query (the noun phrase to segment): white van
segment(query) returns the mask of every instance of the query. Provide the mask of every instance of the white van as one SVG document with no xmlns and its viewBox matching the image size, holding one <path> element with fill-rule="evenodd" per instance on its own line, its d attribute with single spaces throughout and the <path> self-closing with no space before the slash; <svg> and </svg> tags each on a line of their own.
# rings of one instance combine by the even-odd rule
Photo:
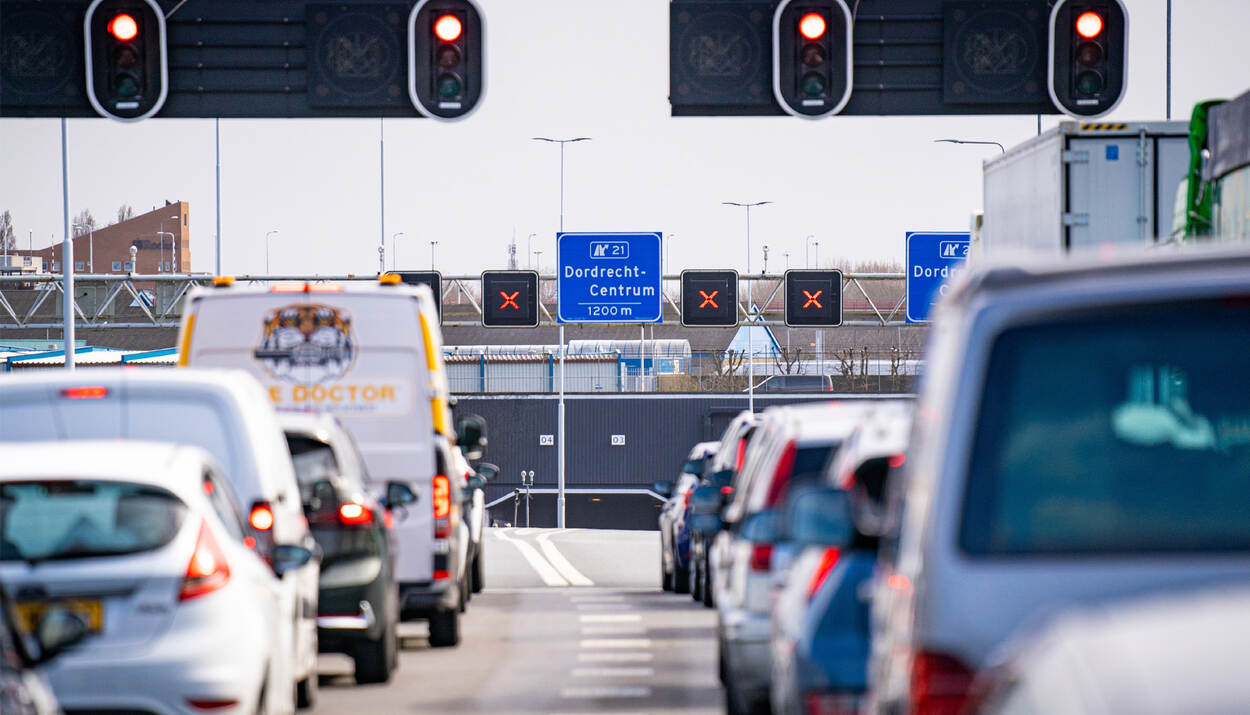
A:
<svg viewBox="0 0 1250 715">
<path fill-rule="evenodd" d="M 352 435 L 366 463 L 371 489 L 392 511 L 398 546 L 396 570 L 403 619 L 429 619 L 431 646 L 446 646 L 458 643 L 458 614 L 467 585 L 464 558 L 460 479 L 450 479 L 451 449 L 455 442 L 438 317 L 429 288 L 401 285 L 395 275 L 385 275 L 376 283 L 295 282 L 253 287 L 236 286 L 228 276 L 215 279 L 213 287 L 195 289 L 189 296 L 179 339 L 179 365 L 242 368 L 258 378 L 279 411 L 323 411 L 335 414 Z"/>
<path fill-rule="evenodd" d="M 315 548 L 303 511 L 298 485 L 284 435 L 262 388 L 253 377 L 235 370 L 137 370 L 122 368 L 98 368 L 78 371 L 33 371 L 29 374 L 7 376 L 0 380 L 0 442 L 137 439 L 194 445 L 203 448 L 222 466 L 241 504 L 256 549 L 264 558 L 271 558 L 275 545 L 290 545 Z M 283 621 L 293 626 L 282 631 L 294 659 L 295 686 L 300 703 L 310 704 L 316 692 L 317 629 L 319 564 L 316 560 L 283 576 L 281 580 Z"/>
</svg>

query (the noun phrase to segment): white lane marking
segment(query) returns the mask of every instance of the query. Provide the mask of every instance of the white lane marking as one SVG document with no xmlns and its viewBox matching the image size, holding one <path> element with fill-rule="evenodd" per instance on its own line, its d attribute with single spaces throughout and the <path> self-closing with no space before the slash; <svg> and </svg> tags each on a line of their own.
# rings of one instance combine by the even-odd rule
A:
<svg viewBox="0 0 1250 715">
<path fill-rule="evenodd" d="M 642 620 L 641 614 L 632 613 L 630 614 L 583 614 L 579 615 L 579 621 L 583 623 L 616 623 L 637 622 Z"/>
<path fill-rule="evenodd" d="M 651 640 L 647 638 L 638 638 L 636 639 L 581 639 L 579 645 L 583 649 L 630 649 L 651 648 Z"/>
<path fill-rule="evenodd" d="M 581 635 L 586 636 L 621 635 L 633 635 L 640 636 L 646 634 L 646 628 L 641 626 L 629 625 L 591 625 L 581 627 Z"/>
<path fill-rule="evenodd" d="M 594 668 L 574 668 L 571 674 L 575 677 L 602 678 L 612 678 L 629 677 L 648 678 L 654 676 L 654 669 L 650 667 L 596 667 Z"/>
<path fill-rule="evenodd" d="M 549 540 L 556 532 L 549 532 L 537 535 L 537 541 L 544 555 L 561 575 L 573 586 L 593 586 L 594 582 L 585 576 L 570 563 Z M 562 533 L 568 533 L 574 529 L 567 529 Z"/>
<path fill-rule="evenodd" d="M 592 653 L 582 653 L 578 654 L 578 661 L 585 663 L 635 663 L 650 662 L 654 660 L 654 655 L 649 652 L 596 652 Z"/>
<path fill-rule="evenodd" d="M 500 533 L 499 538 L 514 545 L 547 586 L 568 586 L 569 584 L 538 552 L 533 546 L 522 540 L 512 538 Z"/>
<path fill-rule="evenodd" d="M 575 605 L 576 609 L 580 611 L 627 610 L 632 608 L 633 606 L 627 603 L 606 602 L 580 603 Z"/>
<path fill-rule="evenodd" d="M 615 602 L 624 601 L 624 596 L 616 594 L 582 594 L 574 592 L 569 597 L 570 601 L 576 603 L 607 602 Z"/>
<path fill-rule="evenodd" d="M 648 687 L 634 686 L 632 687 L 575 687 L 562 689 L 561 697 L 571 699 L 597 699 L 620 698 L 645 698 L 650 696 L 652 690 Z"/>
</svg>

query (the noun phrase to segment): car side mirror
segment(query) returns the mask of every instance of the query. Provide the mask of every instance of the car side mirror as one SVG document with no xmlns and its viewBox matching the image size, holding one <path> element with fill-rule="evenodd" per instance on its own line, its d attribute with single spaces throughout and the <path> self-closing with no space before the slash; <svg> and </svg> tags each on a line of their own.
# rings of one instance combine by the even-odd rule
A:
<svg viewBox="0 0 1250 715">
<path fill-rule="evenodd" d="M 312 550 L 299 545 L 278 545 L 272 550 L 271 557 L 274 573 L 280 578 L 291 571 L 301 568 L 312 560 L 314 555 Z"/>
<path fill-rule="evenodd" d="M 721 490 L 714 486 L 707 485 L 698 487 L 692 492 L 689 504 L 692 514 L 698 515 L 707 514 L 717 515 L 722 507 Z"/>
<path fill-rule="evenodd" d="M 663 481 L 658 481 L 653 483 L 652 487 L 655 492 L 665 498 L 672 497 L 672 490 L 673 486 L 671 482 Z"/>
<path fill-rule="evenodd" d="M 841 489 L 823 487 L 803 490 L 791 495 L 787 509 L 787 520 L 792 540 L 802 546 L 826 546 L 845 547 L 851 543 L 855 535 L 848 492 Z"/>
<path fill-rule="evenodd" d="M 407 483 L 398 481 L 392 481 L 387 483 L 385 506 L 389 509 L 408 506 L 417 502 L 419 497 L 415 494 Z"/>
<path fill-rule="evenodd" d="M 690 524 L 690 530 L 695 533 L 704 536 L 714 534 L 720 531 L 724 526 L 722 521 L 718 515 L 714 513 L 696 513 L 691 515 Z"/>
<path fill-rule="evenodd" d="M 485 419 L 476 414 L 463 417 L 457 424 L 457 443 L 466 459 L 471 460 L 480 459 L 484 454 L 487 443 Z"/>
<path fill-rule="evenodd" d="M 90 632 L 88 625 L 82 617 L 59 606 L 52 606 L 43 615 L 38 622 L 34 636 L 40 651 L 37 663 L 41 664 L 49 661 L 82 641 Z"/>
<path fill-rule="evenodd" d="M 476 469 L 477 475 L 483 478 L 487 482 L 494 480 L 500 471 L 498 466 L 490 463 L 480 463 Z"/>
</svg>

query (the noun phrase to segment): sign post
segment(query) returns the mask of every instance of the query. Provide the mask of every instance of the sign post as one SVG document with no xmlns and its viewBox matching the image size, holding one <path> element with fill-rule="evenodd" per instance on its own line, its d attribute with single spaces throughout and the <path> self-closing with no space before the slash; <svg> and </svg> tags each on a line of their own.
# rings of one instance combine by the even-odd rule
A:
<svg viewBox="0 0 1250 715">
<path fill-rule="evenodd" d="M 906 322 L 911 323 L 927 323 L 931 309 L 946 291 L 948 282 L 963 269 L 971 243 L 970 234 L 966 232 L 941 233 L 937 232 L 907 232 L 905 240 L 906 262 Z"/>
</svg>

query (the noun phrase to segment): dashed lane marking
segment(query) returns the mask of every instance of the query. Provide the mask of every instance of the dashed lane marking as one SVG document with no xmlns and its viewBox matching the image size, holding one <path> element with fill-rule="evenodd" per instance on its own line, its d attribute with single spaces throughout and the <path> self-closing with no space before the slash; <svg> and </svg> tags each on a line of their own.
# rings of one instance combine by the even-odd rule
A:
<svg viewBox="0 0 1250 715">
<path fill-rule="evenodd" d="M 617 639 L 581 639 L 579 645 L 582 649 L 642 649 L 651 647 L 651 640 L 647 638 L 623 639 Z"/>
<path fill-rule="evenodd" d="M 579 621 L 583 623 L 617 623 L 638 622 L 642 620 L 642 616 L 636 613 L 620 614 L 606 613 L 608 614 L 583 614 L 579 615 Z"/>
<path fill-rule="evenodd" d="M 646 628 L 641 626 L 625 625 L 591 625 L 581 627 L 581 635 L 586 636 L 621 635 L 635 635 L 640 636 L 646 634 Z"/>
<path fill-rule="evenodd" d="M 645 698 L 651 696 L 651 688 L 643 686 L 624 686 L 620 687 L 604 686 L 597 686 L 593 687 L 572 687 L 562 689 L 561 696 L 568 699 L 601 699 L 624 698 Z"/>
<path fill-rule="evenodd" d="M 593 653 L 582 653 L 578 654 L 578 661 L 585 663 L 633 663 L 652 662 L 654 659 L 654 654 L 647 652 L 597 652 Z"/>
<path fill-rule="evenodd" d="M 622 678 L 626 677 L 649 678 L 654 676 L 654 669 L 650 667 L 585 667 L 572 669 L 572 675 L 576 677 L 599 678 Z"/>
</svg>

